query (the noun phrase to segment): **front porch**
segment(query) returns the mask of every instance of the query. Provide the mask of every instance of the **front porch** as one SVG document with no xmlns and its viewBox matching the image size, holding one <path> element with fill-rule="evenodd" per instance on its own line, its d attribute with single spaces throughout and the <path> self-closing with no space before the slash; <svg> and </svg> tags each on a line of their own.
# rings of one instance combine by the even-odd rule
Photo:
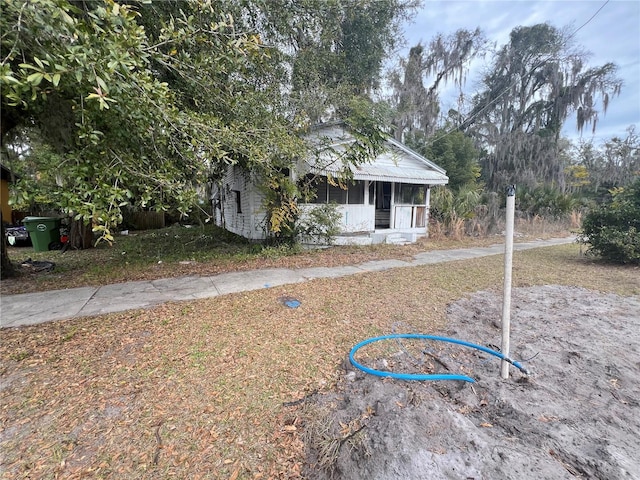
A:
<svg viewBox="0 0 640 480">
<path fill-rule="evenodd" d="M 360 245 L 364 246 L 369 245 L 386 243 L 387 244 L 404 245 L 414 243 L 419 239 L 427 236 L 427 232 L 425 228 L 399 229 L 379 229 L 369 232 L 362 232 L 342 233 L 334 237 L 334 245 Z"/>
<path fill-rule="evenodd" d="M 321 179 L 317 182 L 318 188 L 318 195 L 314 204 L 300 204 L 302 214 L 320 203 L 333 203 L 340 216 L 338 223 L 341 232 L 335 239 L 334 243 L 340 245 L 367 245 L 384 243 L 403 244 L 416 242 L 418 238 L 427 236 L 428 215 L 430 191 L 429 185 L 367 180 L 356 180 L 344 190 L 327 183 L 325 179 Z"/>
</svg>

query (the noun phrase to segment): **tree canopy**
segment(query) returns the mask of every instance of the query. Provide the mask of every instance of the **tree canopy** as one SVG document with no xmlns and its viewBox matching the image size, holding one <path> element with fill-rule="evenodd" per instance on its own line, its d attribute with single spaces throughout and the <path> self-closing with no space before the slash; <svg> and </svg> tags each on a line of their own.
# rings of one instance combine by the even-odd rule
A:
<svg viewBox="0 0 640 480">
<path fill-rule="evenodd" d="M 185 213 L 193 202 L 197 182 L 207 178 L 208 170 L 214 165 L 236 162 L 238 155 L 260 161 L 292 146 L 288 133 L 266 103 L 258 101 L 263 93 L 255 83 L 246 83 L 244 73 L 267 60 L 268 51 L 262 47 L 258 37 L 236 31 L 231 16 L 210 21 L 180 12 L 161 28 L 159 36 L 151 41 L 137 21 L 140 15 L 133 7 L 108 1 L 82 3 L 80 7 L 66 1 L 39 0 L 31 2 L 4 1 L 2 20 L 2 138 L 20 145 L 41 146 L 30 150 L 38 181 L 24 177 L 21 193 L 27 198 L 54 205 L 80 219 L 105 229 L 120 222 L 120 207 L 131 204 L 161 208 L 170 202 Z M 167 71 L 184 80 L 180 89 L 174 89 L 153 67 L 157 64 L 165 65 Z M 223 84 L 214 81 L 226 74 L 234 79 Z M 216 13 L 201 5 L 199 12 L 212 16 Z M 225 111 L 238 112 L 233 119 L 225 117 Z M 204 84 L 202 77 L 207 74 L 215 80 Z M 247 121 L 249 108 L 256 119 Z M 190 88 L 194 90 L 187 100 L 185 94 Z M 187 103 L 201 108 L 186 108 Z M 216 105 L 212 109 L 205 102 Z"/>
<path fill-rule="evenodd" d="M 442 87 L 449 82 L 453 82 L 460 90 L 463 86 L 469 64 L 473 59 L 485 53 L 487 48 L 487 41 L 480 29 L 470 31 L 461 29 L 449 36 L 437 34 L 426 47 L 420 43 L 410 49 L 408 57 L 400 62 L 400 67 L 390 72 L 390 84 L 393 89 L 391 102 L 395 109 L 393 123 L 394 135 L 397 140 L 402 140 L 405 134 L 411 132 L 421 132 L 429 136 L 433 134 L 438 126 L 440 109 L 439 93 Z"/>
<path fill-rule="evenodd" d="M 436 131 L 431 139 L 421 132 L 416 132 L 407 136 L 406 141 L 408 146 L 445 169 L 449 178 L 449 187 L 455 191 L 459 190 L 462 186 L 475 183 L 480 175 L 479 157 L 481 153 L 476 148 L 472 139 L 466 136 L 460 131 L 449 132 L 445 127 Z"/>
<path fill-rule="evenodd" d="M 568 169 L 579 182 L 576 186 L 598 200 L 603 196 L 607 196 L 610 189 L 624 187 L 633 182 L 640 174 L 640 139 L 635 126 L 631 125 L 627 128 L 625 137 L 616 135 L 605 141 L 601 145 L 597 145 L 592 141 L 582 141 L 573 149 L 572 162 Z"/>
<path fill-rule="evenodd" d="M 246 0 L 141 2 L 45 0 L 20 1 L 2 0 L 0 81 L 2 89 L 2 149 L 22 158 L 18 168 L 30 169 L 17 186 L 18 201 L 53 206 L 104 232 L 109 239 L 109 229 L 121 221 L 121 208 L 128 206 L 177 209 L 185 215 L 194 204 L 199 189 L 231 163 L 267 172 L 274 171 L 303 154 L 306 147 L 296 133 L 328 115 L 354 118 L 354 104 L 360 110 L 365 103 L 353 101 L 357 97 L 365 97 L 377 84 L 383 59 L 397 40 L 399 20 L 409 14 L 415 2 L 408 0 L 345 1 L 306 0 L 299 2 Z M 376 127 L 362 129 L 364 143 L 381 131 Z M 372 127 L 366 120 L 359 125 Z"/>
<path fill-rule="evenodd" d="M 587 54 L 572 47 L 570 34 L 546 23 L 512 29 L 509 43 L 500 48 L 494 58 L 492 66 L 482 80 L 483 88 L 473 99 L 474 106 L 461 127 L 484 143 L 490 153 L 484 159 L 483 169 L 486 183 L 492 190 L 511 183 L 523 183 L 531 185 L 531 180 L 563 185 L 564 165 L 560 161 L 558 143 L 563 125 L 572 113 L 576 115 L 576 125 L 579 130 L 590 124 L 595 131 L 600 111 L 606 111 L 610 99 L 621 91 L 622 81 L 616 76 L 616 64 L 610 63 L 595 67 L 588 67 Z"/>
</svg>

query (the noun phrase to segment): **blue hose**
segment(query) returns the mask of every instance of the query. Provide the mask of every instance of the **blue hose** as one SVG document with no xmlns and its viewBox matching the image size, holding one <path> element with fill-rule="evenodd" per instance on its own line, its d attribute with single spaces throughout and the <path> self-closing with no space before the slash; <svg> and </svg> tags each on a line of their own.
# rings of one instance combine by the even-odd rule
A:
<svg viewBox="0 0 640 480">
<path fill-rule="evenodd" d="M 370 338 L 359 343 L 353 347 L 349 354 L 349 359 L 353 366 L 365 372 L 375 376 L 384 377 L 388 377 L 403 380 L 423 381 L 424 380 L 457 380 L 475 383 L 475 380 L 469 376 L 456 374 L 414 374 L 398 373 L 376 370 L 362 365 L 355 360 L 355 353 L 362 347 L 373 342 L 394 339 L 416 339 L 440 341 L 456 344 L 476 349 L 497 357 L 513 365 L 526 375 L 530 373 L 524 366 L 501 353 L 483 346 L 452 338 L 446 337 L 421 334 L 393 334 L 384 336 Z"/>
</svg>

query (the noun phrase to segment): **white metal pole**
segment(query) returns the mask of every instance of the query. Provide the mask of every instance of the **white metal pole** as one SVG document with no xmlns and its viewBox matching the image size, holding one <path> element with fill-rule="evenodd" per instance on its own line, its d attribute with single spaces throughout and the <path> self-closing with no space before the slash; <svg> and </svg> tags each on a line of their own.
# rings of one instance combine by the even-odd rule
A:
<svg viewBox="0 0 640 480">
<path fill-rule="evenodd" d="M 508 358 L 510 354 L 510 320 L 511 298 L 512 268 L 514 225 L 515 199 L 515 185 L 509 185 L 506 190 L 507 197 L 506 202 L 506 218 L 505 241 L 504 272 L 504 286 L 503 301 L 502 324 L 502 339 L 501 352 Z M 509 378 L 509 363 L 503 360 L 501 363 L 501 376 L 504 380 Z"/>
</svg>

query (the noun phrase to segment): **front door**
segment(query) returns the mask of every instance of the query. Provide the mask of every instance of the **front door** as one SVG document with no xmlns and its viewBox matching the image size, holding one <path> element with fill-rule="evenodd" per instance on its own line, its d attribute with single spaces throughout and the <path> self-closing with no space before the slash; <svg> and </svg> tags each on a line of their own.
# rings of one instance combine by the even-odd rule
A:
<svg viewBox="0 0 640 480">
<path fill-rule="evenodd" d="M 391 190 L 391 182 L 381 182 L 377 181 L 375 184 L 375 229 L 386 229 L 390 228 Z"/>
</svg>

